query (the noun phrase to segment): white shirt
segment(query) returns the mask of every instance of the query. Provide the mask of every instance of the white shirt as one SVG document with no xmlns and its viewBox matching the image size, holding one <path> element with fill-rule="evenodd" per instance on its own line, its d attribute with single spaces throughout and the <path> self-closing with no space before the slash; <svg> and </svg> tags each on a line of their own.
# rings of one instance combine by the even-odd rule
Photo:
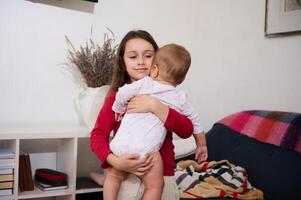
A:
<svg viewBox="0 0 301 200">
<path fill-rule="evenodd" d="M 194 135 L 203 132 L 198 115 L 194 111 L 192 107 L 188 103 L 186 93 L 170 85 L 160 83 L 147 76 L 130 84 L 126 84 L 118 90 L 114 103 L 112 107 L 113 111 L 117 113 L 125 113 L 119 128 L 110 144 L 110 148 L 115 155 L 121 155 L 129 153 L 139 153 L 143 157 L 160 149 L 166 135 L 167 130 L 165 129 L 164 125 L 157 116 L 150 112 L 146 113 L 126 113 L 127 102 L 133 97 L 139 94 L 148 94 L 160 100 L 164 104 L 174 109 L 180 113 L 186 116 L 192 121 L 194 130 Z"/>
</svg>

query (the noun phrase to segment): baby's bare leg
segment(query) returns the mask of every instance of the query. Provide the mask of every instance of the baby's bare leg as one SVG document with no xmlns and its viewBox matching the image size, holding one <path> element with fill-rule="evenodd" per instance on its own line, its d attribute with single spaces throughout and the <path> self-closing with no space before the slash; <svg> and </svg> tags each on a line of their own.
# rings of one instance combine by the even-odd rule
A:
<svg viewBox="0 0 301 200">
<path fill-rule="evenodd" d="M 153 166 L 147 174 L 142 177 L 142 179 L 144 183 L 145 189 L 143 196 L 143 200 L 160 200 L 163 190 L 164 183 L 163 174 L 163 165 L 161 156 L 159 152 L 156 152 L 154 155 L 153 161 L 154 165 Z"/>
<path fill-rule="evenodd" d="M 104 183 L 103 194 L 104 200 L 117 200 L 119 190 L 122 182 L 125 178 L 126 177 L 126 173 L 122 171 L 120 171 L 114 168 L 110 168 L 108 171 L 107 176 L 105 179 Z"/>
</svg>

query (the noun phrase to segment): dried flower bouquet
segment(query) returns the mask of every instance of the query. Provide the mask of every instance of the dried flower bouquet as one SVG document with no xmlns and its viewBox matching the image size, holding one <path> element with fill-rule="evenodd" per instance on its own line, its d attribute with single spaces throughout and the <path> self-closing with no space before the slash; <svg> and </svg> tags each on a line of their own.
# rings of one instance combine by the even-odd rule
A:
<svg viewBox="0 0 301 200">
<path fill-rule="evenodd" d="M 109 37 L 107 33 L 104 34 L 104 40 L 102 45 L 97 44 L 90 38 L 88 42 L 84 46 L 80 46 L 79 51 L 75 48 L 67 36 L 65 36 L 66 41 L 69 47 L 68 52 L 68 56 L 67 58 L 70 63 L 66 64 L 72 68 L 76 67 L 80 73 L 85 82 L 88 87 L 94 87 L 92 88 L 98 87 L 109 84 L 111 83 L 113 67 L 117 49 L 117 45 L 114 45 L 114 41 L 115 41 L 113 32 L 108 29 L 111 33 L 113 37 Z"/>
</svg>

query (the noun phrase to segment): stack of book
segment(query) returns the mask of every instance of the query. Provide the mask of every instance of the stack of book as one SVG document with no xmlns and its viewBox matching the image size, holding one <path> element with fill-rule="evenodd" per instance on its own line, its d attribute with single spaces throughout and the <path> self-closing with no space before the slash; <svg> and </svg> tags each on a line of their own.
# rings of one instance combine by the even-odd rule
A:
<svg viewBox="0 0 301 200">
<path fill-rule="evenodd" d="M 39 188 L 40 189 L 43 191 L 47 191 L 61 189 L 65 189 L 69 187 L 65 184 L 57 185 L 52 185 L 43 183 L 36 181 L 35 182 L 36 184 Z"/>
<path fill-rule="evenodd" d="M 65 189 L 68 188 L 67 179 L 67 174 L 66 174 L 62 172 L 51 169 L 43 168 L 39 168 L 41 169 L 36 169 L 35 174 L 35 182 L 38 187 L 42 190 L 45 191 L 61 189 Z"/>
<path fill-rule="evenodd" d="M 0 196 L 8 195 L 12 195 L 13 191 L 14 176 L 15 158 L 14 152 L 8 149 L 0 149 Z"/>
</svg>

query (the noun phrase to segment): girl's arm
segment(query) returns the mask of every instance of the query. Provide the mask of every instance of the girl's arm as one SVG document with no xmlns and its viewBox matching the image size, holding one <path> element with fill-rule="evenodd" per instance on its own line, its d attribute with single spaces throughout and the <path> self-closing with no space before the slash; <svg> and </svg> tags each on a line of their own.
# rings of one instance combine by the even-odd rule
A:
<svg viewBox="0 0 301 200">
<path fill-rule="evenodd" d="M 175 133 L 180 137 L 183 138 L 187 138 L 191 136 L 193 132 L 193 127 L 192 123 L 190 119 L 165 105 L 155 98 L 148 95 L 138 95 L 131 99 L 132 100 L 128 103 L 127 112 L 152 112 L 163 122 L 166 129 Z"/>
<path fill-rule="evenodd" d="M 107 166 L 106 160 L 108 155 L 112 152 L 111 151 L 109 147 L 109 140 L 110 134 L 113 129 L 116 122 L 115 121 L 115 115 L 113 111 L 112 110 L 112 105 L 114 101 L 116 95 L 112 95 L 106 99 L 99 113 L 94 127 L 91 132 L 90 139 L 90 146 L 92 150 L 97 156 L 99 158 L 100 162 L 103 167 Z"/>
<path fill-rule="evenodd" d="M 115 95 L 112 95 L 105 100 L 104 104 L 99 113 L 98 117 L 96 121 L 95 126 L 91 132 L 90 140 L 90 144 L 92 151 L 96 154 L 100 161 L 102 167 L 107 168 L 105 167 L 111 166 L 117 169 L 128 172 L 138 175 L 144 175 L 152 166 L 152 157 L 148 157 L 147 159 L 139 159 L 139 155 L 132 154 L 121 156 L 117 156 L 112 153 L 109 146 L 109 140 L 110 134 L 116 125 L 114 112 L 112 110 L 112 106 L 115 99 Z"/>
<path fill-rule="evenodd" d="M 114 111 L 118 113 L 125 113 L 126 111 L 126 107 L 129 100 L 139 93 L 139 92 L 141 88 L 149 78 L 148 77 L 144 77 L 146 78 L 141 79 L 130 84 L 126 84 L 118 89 L 118 91 L 116 94 L 116 95 L 114 103 L 112 107 L 113 111 Z"/>
</svg>

